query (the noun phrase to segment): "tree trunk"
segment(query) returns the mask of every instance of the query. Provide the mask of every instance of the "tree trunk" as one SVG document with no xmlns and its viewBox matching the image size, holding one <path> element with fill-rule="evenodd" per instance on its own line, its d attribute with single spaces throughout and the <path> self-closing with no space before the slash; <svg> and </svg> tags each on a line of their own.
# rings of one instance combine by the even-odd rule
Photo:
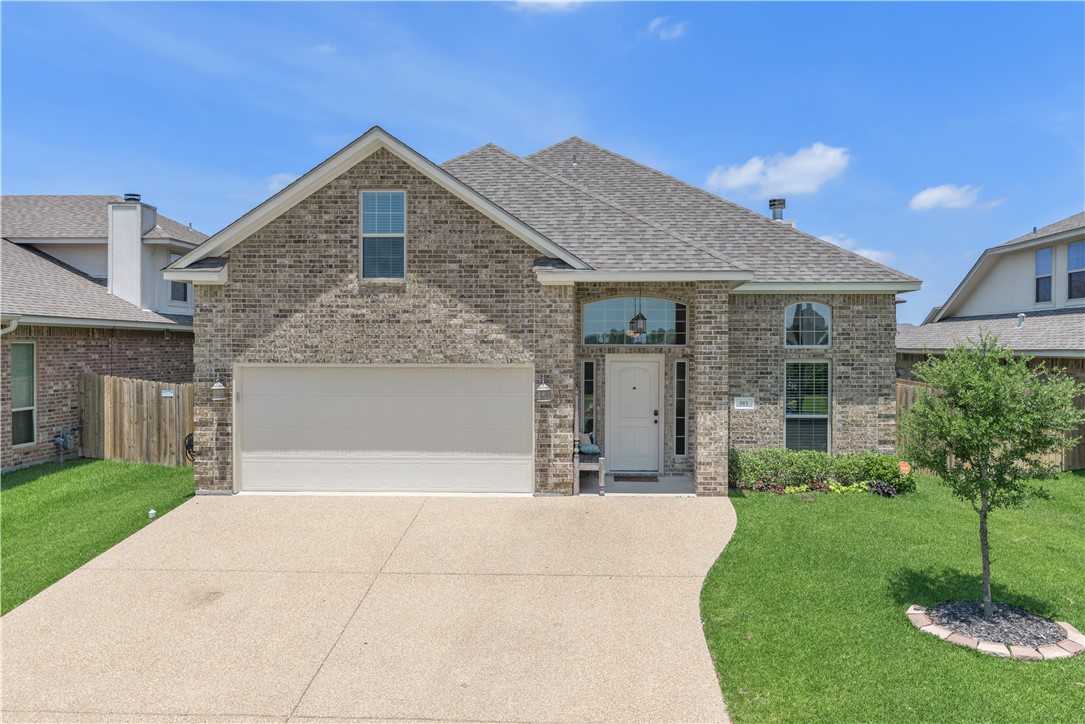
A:
<svg viewBox="0 0 1085 724">
<path fill-rule="evenodd" d="M 987 491 L 981 491 L 981 505 L 979 510 L 980 524 L 980 536 L 982 563 L 982 589 L 984 618 L 990 618 L 993 614 L 993 607 L 990 584 L 990 565 L 987 526 L 988 502 Z"/>
</svg>

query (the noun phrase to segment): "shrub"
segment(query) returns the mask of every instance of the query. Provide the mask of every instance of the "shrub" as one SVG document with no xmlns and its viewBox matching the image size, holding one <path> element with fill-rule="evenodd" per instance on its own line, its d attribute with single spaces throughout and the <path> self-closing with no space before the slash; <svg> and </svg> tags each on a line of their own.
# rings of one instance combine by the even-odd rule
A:
<svg viewBox="0 0 1085 724">
<path fill-rule="evenodd" d="M 893 455 L 866 452 L 831 455 L 816 451 L 797 451 L 775 448 L 761 448 L 752 450 L 732 449 L 729 456 L 729 482 L 731 487 L 745 490 L 783 493 L 828 492 L 836 493 L 870 491 L 882 495 L 915 492 L 914 474 L 903 475 L 899 468 L 900 459 Z"/>
</svg>

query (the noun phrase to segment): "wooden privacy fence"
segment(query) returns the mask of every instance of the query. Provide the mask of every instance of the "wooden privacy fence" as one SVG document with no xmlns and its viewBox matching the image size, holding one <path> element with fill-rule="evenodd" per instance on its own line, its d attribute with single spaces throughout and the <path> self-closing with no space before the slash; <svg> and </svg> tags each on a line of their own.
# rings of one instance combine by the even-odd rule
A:
<svg viewBox="0 0 1085 724">
<path fill-rule="evenodd" d="M 1070 436 L 1082 438 L 1075 447 L 1063 452 L 1044 457 L 1045 462 L 1053 462 L 1058 463 L 1063 471 L 1085 468 L 1085 424 Z M 902 412 L 910 407 L 918 400 L 919 389 L 929 387 L 924 383 L 898 379 L 896 387 L 896 417 L 899 422 Z M 1085 397 L 1080 397 L 1075 400 L 1075 405 L 1080 409 L 1085 409 Z"/>
<path fill-rule="evenodd" d="M 81 407 L 81 437 L 83 457 L 174 466 L 184 466 L 190 464 L 185 453 L 184 438 L 194 430 L 194 389 L 191 383 L 178 384 L 83 373 L 79 379 Z"/>
</svg>

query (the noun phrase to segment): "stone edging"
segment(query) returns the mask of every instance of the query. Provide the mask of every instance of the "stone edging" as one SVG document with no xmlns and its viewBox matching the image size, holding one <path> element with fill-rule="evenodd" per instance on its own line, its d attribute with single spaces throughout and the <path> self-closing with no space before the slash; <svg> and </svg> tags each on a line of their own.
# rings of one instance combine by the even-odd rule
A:
<svg viewBox="0 0 1085 724">
<path fill-rule="evenodd" d="M 1056 644 L 1041 646 L 1037 648 L 1005 644 L 1001 642 L 980 641 L 933 623 L 927 614 L 928 609 L 922 606 L 912 605 L 907 609 L 907 615 L 912 624 L 919 630 L 936 636 L 943 640 L 991 655 L 1022 660 L 1043 660 L 1069 658 L 1077 655 L 1085 651 L 1085 636 L 1068 622 L 1055 622 L 1064 632 L 1065 638 Z"/>
</svg>

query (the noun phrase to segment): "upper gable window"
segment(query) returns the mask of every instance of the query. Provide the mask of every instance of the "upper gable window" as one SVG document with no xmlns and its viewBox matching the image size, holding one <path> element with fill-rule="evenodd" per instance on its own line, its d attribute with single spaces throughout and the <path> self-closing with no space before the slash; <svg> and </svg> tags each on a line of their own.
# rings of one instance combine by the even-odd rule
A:
<svg viewBox="0 0 1085 724">
<path fill-rule="evenodd" d="M 363 191 L 361 201 L 361 278 L 366 279 L 405 279 L 405 191 Z"/>
<path fill-rule="evenodd" d="M 1085 240 L 1068 244 L 1068 299 L 1085 299 Z"/>
<path fill-rule="evenodd" d="M 617 297 L 586 303 L 583 308 L 583 337 L 585 345 L 686 345 L 686 305 L 660 298 Z M 644 333 L 634 334 L 636 330 L 632 322 L 638 315 L 644 315 Z"/>
<path fill-rule="evenodd" d="M 188 304 L 190 296 L 190 284 L 185 282 L 169 281 L 169 299 L 170 303 Z M 177 253 L 170 253 L 170 262 L 171 264 L 180 259 L 182 255 Z"/>
<path fill-rule="evenodd" d="M 828 347 L 830 343 L 831 325 L 831 311 L 828 306 L 816 303 L 805 302 L 787 306 L 785 314 L 785 346 L 810 347 Z"/>
<path fill-rule="evenodd" d="M 1035 303 L 1052 302 L 1052 247 L 1036 250 L 1035 255 Z"/>
</svg>

